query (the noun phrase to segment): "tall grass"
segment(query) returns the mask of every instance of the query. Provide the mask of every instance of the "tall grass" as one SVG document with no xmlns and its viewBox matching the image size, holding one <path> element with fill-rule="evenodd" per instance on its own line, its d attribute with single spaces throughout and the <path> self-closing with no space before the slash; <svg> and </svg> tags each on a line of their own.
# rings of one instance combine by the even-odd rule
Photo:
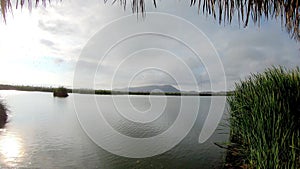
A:
<svg viewBox="0 0 300 169">
<path fill-rule="evenodd" d="M 273 67 L 260 74 L 252 74 L 248 79 L 236 84 L 236 89 L 232 97 L 227 98 L 230 106 L 230 113 L 231 141 L 235 146 L 241 156 L 245 158 L 240 165 L 246 165 L 251 168 L 276 169 L 293 169 L 300 168 L 300 82 L 300 72 L 299 67 L 293 70 L 289 70 L 282 67 Z"/>
<path fill-rule="evenodd" d="M 1 99 L 0 101 L 0 128 L 4 127 L 5 123 L 6 125 L 7 119 L 7 110 L 6 106 L 2 101 Z"/>
</svg>

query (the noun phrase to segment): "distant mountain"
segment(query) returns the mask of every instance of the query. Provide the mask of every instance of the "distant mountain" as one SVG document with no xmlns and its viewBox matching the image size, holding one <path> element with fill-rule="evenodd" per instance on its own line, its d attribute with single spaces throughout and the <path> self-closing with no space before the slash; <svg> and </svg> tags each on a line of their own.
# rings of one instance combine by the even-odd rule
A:
<svg viewBox="0 0 300 169">
<path fill-rule="evenodd" d="M 150 85 L 146 86 L 133 87 L 118 89 L 114 89 L 114 91 L 129 92 L 127 91 L 132 92 L 147 92 L 164 93 L 180 93 L 180 90 L 179 90 L 171 85 Z"/>
</svg>

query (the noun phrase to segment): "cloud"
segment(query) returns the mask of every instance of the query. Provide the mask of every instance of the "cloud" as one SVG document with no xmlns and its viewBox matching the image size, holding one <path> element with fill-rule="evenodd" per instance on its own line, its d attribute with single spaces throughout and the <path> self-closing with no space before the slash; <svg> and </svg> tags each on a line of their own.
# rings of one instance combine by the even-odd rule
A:
<svg viewBox="0 0 300 169">
<path fill-rule="evenodd" d="M 87 80 L 95 81 L 95 87 L 107 89 L 113 84 L 118 88 L 128 84 L 129 80 L 133 78 L 132 85 L 157 84 L 166 84 L 179 85 L 185 90 L 195 90 L 191 77 L 195 77 L 196 83 L 200 86 L 200 90 L 211 90 L 212 83 L 222 90 L 222 76 L 221 67 L 215 62 L 208 59 L 214 54 L 208 50 L 212 45 L 216 48 L 225 71 L 228 89 L 233 89 L 233 83 L 246 77 L 252 72 L 260 72 L 273 65 L 281 65 L 291 68 L 300 65 L 299 52 L 299 44 L 288 38 L 287 33 L 281 30 L 280 23 L 273 21 L 265 22 L 260 29 L 252 25 L 245 29 L 239 27 L 236 21 L 229 25 L 224 26 L 220 25 L 210 16 L 198 15 L 196 7 L 189 7 L 189 3 L 182 1 L 160 1 L 158 7 L 154 8 L 151 1 L 147 1 L 147 12 L 161 12 L 177 16 L 192 24 L 205 34 L 210 40 L 211 44 L 196 37 L 200 36 L 190 31 L 180 24 L 166 29 L 165 24 L 176 24 L 170 20 L 159 20 L 148 13 L 145 18 L 135 16 L 123 24 L 116 24 L 112 21 L 131 14 L 129 6 L 125 12 L 120 5 L 105 4 L 96 0 L 78 1 L 64 1 L 45 9 L 41 8 L 34 10 L 32 16 L 25 16 L 21 19 L 13 20 L 9 29 L 1 26 L 0 36 L 8 40 L 14 37 L 12 42 L 0 42 L 1 65 L 9 64 L 17 67 L 15 60 L 19 60 L 18 64 L 22 64 L 26 73 L 26 68 L 29 72 L 41 70 L 47 74 L 54 70 L 58 71 L 48 77 L 49 84 L 62 83 L 71 86 L 74 72 L 80 77 L 78 82 L 84 87 Z M 178 39 L 183 39 L 191 46 L 197 46 L 198 56 L 180 42 L 170 38 L 156 35 L 135 36 L 127 39 L 113 48 L 103 60 L 101 55 L 122 37 L 121 32 L 133 33 L 141 30 L 148 31 L 158 31 L 167 34 L 178 35 Z M 30 62 L 38 63 L 46 61 L 40 58 L 45 58 L 52 65 L 43 70 L 44 66 L 34 67 Z M 161 71 L 154 69 L 149 69 L 139 72 L 141 68 L 160 67 Z M 26 34 L 17 31 L 21 25 Z M 198 57 L 206 59 L 209 61 L 204 64 Z M 31 21 L 29 25 L 24 24 L 23 20 Z M 17 59 L 21 55 L 27 62 Z M 111 79 L 116 71 L 115 82 Z M 87 75 L 94 75 L 94 79 L 88 78 Z M 16 13 L 15 18 L 24 16 Z M 90 45 L 91 50 L 83 51 L 84 47 L 88 49 Z M 80 70 L 75 70 L 76 66 L 80 65 Z M 93 40 L 96 34 L 102 35 Z M 193 73 L 186 73 L 186 68 Z M 4 78 L 2 82 L 11 81 Z M 85 56 L 79 58 L 80 54 Z M 34 70 L 29 69 L 33 66 Z"/>
<path fill-rule="evenodd" d="M 51 46 L 50 47 L 54 46 L 55 43 L 49 40 L 43 39 L 41 39 L 40 42 L 41 43 L 47 46 Z"/>
<path fill-rule="evenodd" d="M 288 38 L 287 34 L 277 29 L 275 23 L 271 21 L 269 24 L 274 26 L 267 29 L 260 28 L 262 29 L 258 31 L 254 29 L 237 31 L 232 31 L 228 30 L 217 33 L 213 39 L 218 50 L 221 56 L 222 62 L 224 66 L 228 82 L 229 89 L 233 89 L 233 84 L 239 80 L 248 77 L 252 73 L 261 72 L 268 68 L 272 66 L 276 66 L 280 65 L 284 66 L 288 68 L 294 68 L 300 65 L 299 54 L 299 45 L 294 41 Z"/>
<path fill-rule="evenodd" d="M 74 28 L 76 28 L 76 25 L 73 25 L 69 23 L 66 23 L 66 21 L 60 20 L 56 20 L 54 23 L 50 21 L 44 21 L 40 20 L 38 26 L 42 29 L 48 32 L 50 32 L 54 34 L 71 34 L 76 32 Z"/>
</svg>

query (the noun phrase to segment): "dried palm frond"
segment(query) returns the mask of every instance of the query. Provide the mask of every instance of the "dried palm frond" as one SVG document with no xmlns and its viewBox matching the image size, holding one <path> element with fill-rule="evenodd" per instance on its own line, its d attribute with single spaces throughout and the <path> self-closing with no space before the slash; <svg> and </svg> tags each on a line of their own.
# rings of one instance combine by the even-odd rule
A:
<svg viewBox="0 0 300 169">
<path fill-rule="evenodd" d="M 249 19 L 252 19 L 253 22 L 259 26 L 262 18 L 267 20 L 270 18 L 276 18 L 280 17 L 282 25 L 283 23 L 286 29 L 290 36 L 300 42 L 300 34 L 299 25 L 300 15 L 299 0 L 201 0 L 190 0 L 190 6 L 198 5 L 198 13 L 202 8 L 202 13 L 206 14 L 211 15 L 216 19 L 218 16 L 219 23 L 231 23 L 235 13 L 236 13 L 239 24 L 242 22 L 245 28 L 249 23 Z M 111 0 L 113 4 L 117 2 L 121 5 L 126 9 L 128 1 L 131 6 L 132 12 L 136 13 L 140 13 L 145 17 L 145 0 Z M 0 0 L 1 4 L 1 12 L 5 22 L 6 20 L 6 13 L 12 9 L 11 0 Z M 45 7 L 47 0 L 27 0 L 29 10 L 31 10 L 33 1 L 35 1 L 35 6 L 38 6 L 39 2 L 41 1 Z M 25 5 L 25 0 L 16 0 L 16 9 L 20 4 L 21 8 Z M 157 0 L 151 0 L 154 6 L 157 7 Z M 104 0 L 105 4 L 109 0 Z M 48 0 L 49 3 L 52 0 Z"/>
<path fill-rule="evenodd" d="M 5 23 L 6 21 L 6 14 L 9 10 L 12 11 L 12 1 L 10 0 L 0 0 L 1 13 L 3 17 L 4 21 Z M 32 8 L 32 4 L 35 3 L 35 7 L 37 7 L 39 5 L 40 1 L 41 1 L 42 5 L 46 8 L 47 0 L 31 0 L 27 0 L 28 8 L 31 12 Z M 16 0 L 16 10 L 20 4 L 21 8 L 23 8 L 25 4 L 25 0 Z M 48 0 L 48 4 L 49 3 L 52 1 L 50 0 Z"/>
<path fill-rule="evenodd" d="M 3 16 L 5 23 L 6 21 L 6 15 L 7 11 L 11 9 L 11 4 L 10 0 L 1 0 L 0 3 L 1 1 L 0 7 L 1 5 L 1 12 Z"/>
<path fill-rule="evenodd" d="M 287 32 L 292 36 L 290 37 L 300 41 L 300 34 L 299 25 L 300 15 L 299 0 L 201 0 L 190 0 L 190 6 L 198 5 L 198 13 L 202 8 L 202 13 L 211 15 L 216 19 L 217 16 L 220 24 L 223 22 L 225 24 L 226 22 L 231 23 L 235 13 L 236 13 L 239 24 L 242 22 L 245 28 L 249 23 L 249 19 L 252 19 L 253 22 L 259 26 L 262 18 L 267 20 L 270 18 L 275 18 L 280 17 L 282 25 L 284 22 Z M 144 17 L 145 9 L 145 0 L 130 0 L 132 10 L 134 12 L 141 13 Z M 115 3 L 118 1 L 125 9 L 127 4 L 125 0 L 114 0 L 111 2 Z M 156 0 L 152 0 L 155 7 L 157 3 Z M 105 0 L 106 3 L 108 0 Z"/>
</svg>

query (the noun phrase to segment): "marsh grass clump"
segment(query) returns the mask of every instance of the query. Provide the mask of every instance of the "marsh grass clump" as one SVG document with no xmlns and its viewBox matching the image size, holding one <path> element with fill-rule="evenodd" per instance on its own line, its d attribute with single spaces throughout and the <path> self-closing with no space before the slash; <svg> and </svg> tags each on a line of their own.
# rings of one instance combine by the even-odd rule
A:
<svg viewBox="0 0 300 169">
<path fill-rule="evenodd" d="M 67 89 L 63 87 L 59 87 L 59 88 L 54 89 L 53 94 L 54 97 L 68 97 L 68 89 Z"/>
<path fill-rule="evenodd" d="M 285 169 L 300 168 L 300 81 L 300 72 L 299 67 L 293 70 L 289 70 L 282 67 L 273 67 L 260 74 L 252 74 L 248 79 L 236 84 L 236 89 L 232 97 L 227 98 L 230 108 L 230 129 L 231 143 L 236 151 L 236 156 L 243 157 L 239 162 L 238 166 L 246 166 L 250 168 L 268 168 Z"/>
<path fill-rule="evenodd" d="M 7 115 L 7 111 L 8 111 L 5 104 L 0 100 L 0 128 L 3 128 L 5 125 L 7 121 L 8 116 Z"/>
</svg>

